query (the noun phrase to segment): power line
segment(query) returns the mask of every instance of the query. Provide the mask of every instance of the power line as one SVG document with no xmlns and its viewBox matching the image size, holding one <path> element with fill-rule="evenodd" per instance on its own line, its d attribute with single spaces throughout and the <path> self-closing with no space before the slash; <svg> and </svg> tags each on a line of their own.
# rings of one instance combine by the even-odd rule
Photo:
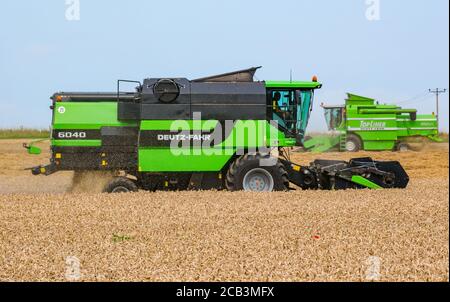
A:
<svg viewBox="0 0 450 302">
<path fill-rule="evenodd" d="M 398 102 L 398 104 L 409 103 L 417 99 L 422 99 L 427 95 L 428 95 L 429 92 L 428 91 L 424 91 L 419 94 L 415 96 L 405 100 Z"/>
<path fill-rule="evenodd" d="M 439 95 L 446 92 L 446 89 L 442 89 L 436 88 L 435 90 L 429 89 L 429 93 L 432 93 L 436 95 L 436 110 L 437 126 L 439 132 Z"/>
<path fill-rule="evenodd" d="M 427 101 L 428 101 L 431 96 L 429 95 L 425 95 L 419 98 L 417 98 L 411 101 L 408 101 L 408 105 L 416 104 L 419 103 L 423 103 Z"/>
</svg>

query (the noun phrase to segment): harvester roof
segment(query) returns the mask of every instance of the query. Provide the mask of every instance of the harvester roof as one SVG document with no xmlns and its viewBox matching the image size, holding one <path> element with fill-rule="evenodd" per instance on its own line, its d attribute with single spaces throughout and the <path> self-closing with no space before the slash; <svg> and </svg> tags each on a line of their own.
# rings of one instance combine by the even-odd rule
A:
<svg viewBox="0 0 450 302">
<path fill-rule="evenodd" d="M 322 84 L 318 82 L 310 81 L 312 82 L 302 81 L 266 81 L 265 83 L 267 88 L 286 88 L 313 89 L 318 89 L 322 87 Z"/>
<path fill-rule="evenodd" d="M 206 77 L 193 80 L 190 82 L 205 82 L 213 83 L 222 82 L 254 82 L 254 76 L 257 70 L 261 68 L 261 66 L 257 67 L 254 67 L 247 69 L 230 72 Z M 315 81 L 308 82 L 306 81 L 265 81 L 265 86 L 269 88 L 274 88 L 313 89 L 318 89 L 322 87 L 322 84 Z"/>
<path fill-rule="evenodd" d="M 255 74 L 257 70 L 261 68 L 261 66 L 257 66 L 259 67 L 252 67 L 248 69 L 240 70 L 221 74 L 210 76 L 192 80 L 191 82 L 253 82 L 254 80 L 254 74 Z"/>
<path fill-rule="evenodd" d="M 375 99 L 362 96 L 349 93 L 347 93 L 346 105 L 375 105 Z"/>
</svg>

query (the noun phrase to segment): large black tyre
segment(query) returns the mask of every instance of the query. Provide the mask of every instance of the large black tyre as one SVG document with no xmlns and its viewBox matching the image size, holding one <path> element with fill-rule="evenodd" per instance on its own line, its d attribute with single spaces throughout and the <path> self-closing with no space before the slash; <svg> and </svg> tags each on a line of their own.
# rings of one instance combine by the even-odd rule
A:
<svg viewBox="0 0 450 302">
<path fill-rule="evenodd" d="M 233 191 L 287 191 L 289 188 L 288 174 L 282 163 L 278 159 L 275 164 L 276 165 L 264 166 L 260 165 L 260 160 L 266 158 L 259 154 L 247 154 L 240 157 L 232 163 L 227 173 L 226 180 L 226 186 L 228 190 Z"/>
<path fill-rule="evenodd" d="M 348 152 L 357 152 L 361 150 L 363 146 L 362 147 L 362 142 L 358 135 L 353 134 L 349 134 L 347 137 L 345 146 L 345 150 Z"/>
<path fill-rule="evenodd" d="M 137 192 L 138 188 L 134 181 L 126 177 L 116 177 L 106 185 L 103 191 L 103 192 L 110 193 L 120 193 Z"/>
</svg>

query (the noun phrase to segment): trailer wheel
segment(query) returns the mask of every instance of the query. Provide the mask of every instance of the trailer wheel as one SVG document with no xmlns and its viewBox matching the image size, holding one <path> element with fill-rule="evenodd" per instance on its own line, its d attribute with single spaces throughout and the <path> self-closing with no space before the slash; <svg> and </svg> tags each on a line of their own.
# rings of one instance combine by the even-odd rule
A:
<svg viewBox="0 0 450 302">
<path fill-rule="evenodd" d="M 396 150 L 400 152 L 406 152 L 411 150 L 411 148 L 409 144 L 405 142 L 399 142 L 396 146 Z"/>
<path fill-rule="evenodd" d="M 138 188 L 134 181 L 126 177 L 116 177 L 106 185 L 103 191 L 103 192 L 112 193 L 120 193 L 137 192 Z"/>
<path fill-rule="evenodd" d="M 253 191 L 260 192 L 285 191 L 289 189 L 289 185 L 288 174 L 281 162 L 277 160 L 276 164 L 272 166 L 261 166 L 260 160 L 265 158 L 260 154 L 246 154 L 246 155 L 239 157 L 229 168 L 226 179 L 226 186 L 229 191 Z"/>
<path fill-rule="evenodd" d="M 361 140 L 358 136 L 353 134 L 349 134 L 346 141 L 345 148 L 347 152 L 357 152 L 361 150 L 362 148 L 362 144 Z"/>
</svg>

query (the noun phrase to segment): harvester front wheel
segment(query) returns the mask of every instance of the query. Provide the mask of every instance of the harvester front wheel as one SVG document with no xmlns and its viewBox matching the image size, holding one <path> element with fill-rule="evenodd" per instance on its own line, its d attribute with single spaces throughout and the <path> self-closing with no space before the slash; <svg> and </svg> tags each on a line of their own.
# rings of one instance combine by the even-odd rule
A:
<svg viewBox="0 0 450 302">
<path fill-rule="evenodd" d="M 137 192 L 138 188 L 134 181 L 126 177 L 116 177 L 105 186 L 104 191 L 104 192 L 111 193 L 122 193 Z"/>
<path fill-rule="evenodd" d="M 399 142 L 396 146 L 396 150 L 400 152 L 405 152 L 411 150 L 411 148 L 409 144 L 405 142 Z"/>
<path fill-rule="evenodd" d="M 346 141 L 345 148 L 347 152 L 357 152 L 361 150 L 362 148 L 362 144 L 361 140 L 358 136 L 353 134 L 349 134 L 347 137 Z"/>
<path fill-rule="evenodd" d="M 281 162 L 276 159 L 265 158 L 259 154 L 246 154 L 246 155 L 239 157 L 229 168 L 226 179 L 226 186 L 229 191 L 253 191 L 260 192 L 283 191 L 288 190 L 289 186 L 288 174 Z M 275 160 L 274 165 L 261 165 L 261 160 Z"/>
</svg>

